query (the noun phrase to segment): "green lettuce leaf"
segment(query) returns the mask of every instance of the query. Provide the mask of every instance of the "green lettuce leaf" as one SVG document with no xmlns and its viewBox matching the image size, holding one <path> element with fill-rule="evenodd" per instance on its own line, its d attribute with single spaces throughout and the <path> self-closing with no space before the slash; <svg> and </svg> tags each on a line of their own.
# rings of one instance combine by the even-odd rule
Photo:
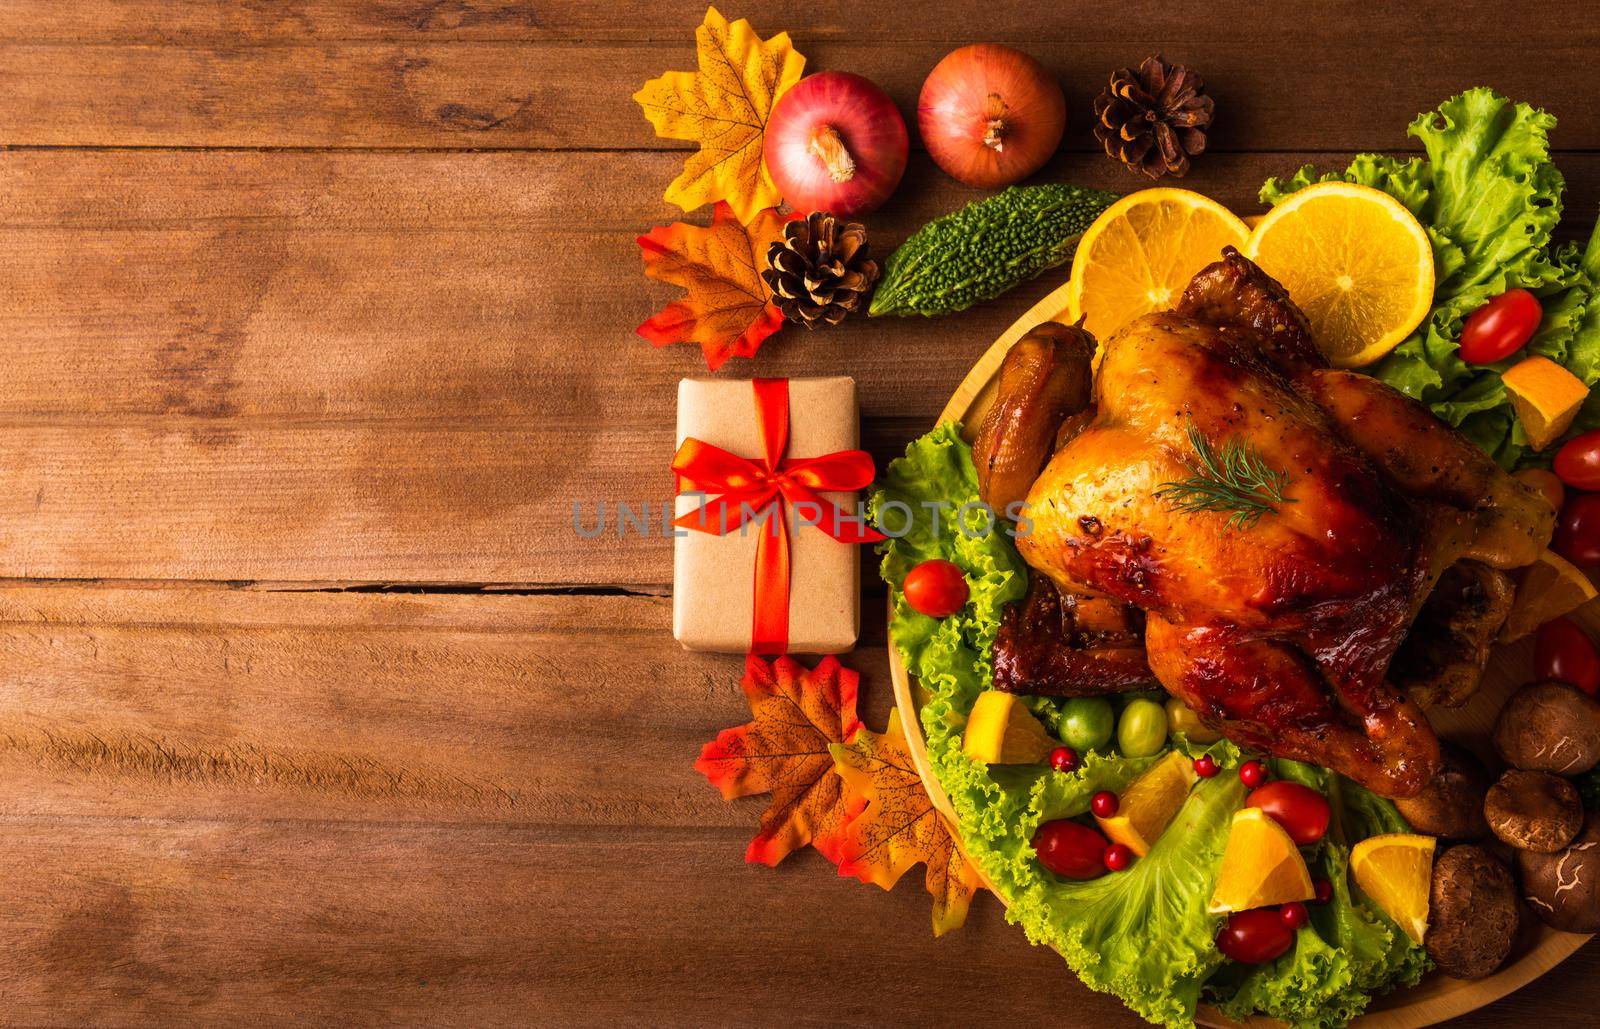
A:
<svg viewBox="0 0 1600 1029">
<path fill-rule="evenodd" d="M 1301 1025 L 1340 1026 L 1364 1009 L 1370 995 L 1406 980 L 1409 942 L 1348 893 L 1341 865 L 1337 880 L 1342 899 L 1317 916 L 1328 923 L 1302 930 L 1294 951 L 1273 964 L 1252 969 L 1224 961 L 1214 942 L 1223 918 L 1206 912 L 1233 816 L 1246 792 L 1235 773 L 1200 781 L 1150 853 L 1123 872 L 1088 881 L 1064 880 L 1044 870 L 1034 858 L 1030 839 L 1045 821 L 1083 816 L 1096 790 L 1121 791 L 1158 758 L 1131 759 L 1092 751 L 1070 776 L 1039 766 L 986 766 L 962 753 L 962 728 L 976 696 L 991 685 L 990 651 L 1004 606 L 1026 593 L 1026 570 L 1005 531 L 977 532 L 984 520 L 973 514 L 959 524 L 952 515 L 978 496 L 976 473 L 958 425 L 944 425 L 909 445 L 905 457 L 891 463 L 870 503 L 871 517 L 891 538 L 879 547 L 892 601 L 891 636 L 906 666 L 929 694 L 920 713 L 931 765 L 955 808 L 966 854 L 989 877 L 1032 943 L 1055 948 L 1088 986 L 1116 995 L 1143 1018 L 1169 1026 L 1191 1026 L 1204 991 L 1239 1017 L 1265 1012 Z M 954 561 L 967 572 L 972 597 L 962 611 L 942 621 L 921 615 L 907 607 L 898 587 L 912 566 L 935 557 Z M 1337 803 L 1352 829 L 1389 825 L 1392 806 L 1350 784 Z M 1242 754 L 1226 740 L 1203 748 L 1178 738 L 1173 744 L 1192 756 L 1210 752 L 1222 769 L 1237 769 Z M 1327 792 L 1335 778 L 1323 768 L 1286 763 L 1282 772 Z M 1325 861 L 1345 861 L 1344 845 L 1327 844 Z"/>
<path fill-rule="evenodd" d="M 1317 181 L 1344 180 L 1381 189 L 1398 199 L 1423 223 L 1433 244 L 1436 282 L 1433 310 L 1417 331 L 1369 371 L 1407 394 L 1427 404 L 1439 417 L 1456 426 L 1509 469 L 1529 459 L 1527 440 L 1516 421 L 1500 375 L 1528 352 L 1563 364 L 1589 386 L 1600 380 L 1600 255 L 1593 241 L 1582 260 L 1572 248 L 1553 248 L 1550 238 L 1561 217 L 1564 179 L 1549 158 L 1549 133 L 1556 119 L 1531 105 L 1514 103 L 1484 87 L 1464 92 L 1413 121 L 1408 133 L 1423 143 L 1427 158 L 1398 159 L 1361 154 L 1342 172 L 1319 173 L 1308 165 L 1286 180 L 1268 179 L 1260 193 L 1270 205 Z M 1457 356 L 1464 319 L 1493 296 L 1520 286 L 1542 297 L 1547 315 L 1527 349 L 1495 365 L 1469 365 Z M 1600 403 L 1580 417 L 1600 421 Z"/>
<path fill-rule="evenodd" d="M 1294 761 L 1275 759 L 1271 763 L 1275 777 L 1314 788 L 1329 798 L 1333 814 L 1328 835 L 1309 861 L 1313 874 L 1330 880 L 1334 897 L 1325 905 L 1311 905 L 1312 923 L 1299 931 L 1294 949 L 1273 962 L 1252 969 L 1230 966 L 1227 973 L 1208 984 L 1208 991 L 1225 1015 L 1238 1020 L 1260 1012 L 1299 1029 L 1332 1029 L 1343 1026 L 1364 1012 L 1372 997 L 1402 985 L 1414 985 L 1428 968 L 1425 950 L 1414 945 L 1395 924 L 1349 887 L 1348 864 L 1349 844 L 1369 836 L 1410 830 L 1393 804 L 1330 770 Z"/>
</svg>

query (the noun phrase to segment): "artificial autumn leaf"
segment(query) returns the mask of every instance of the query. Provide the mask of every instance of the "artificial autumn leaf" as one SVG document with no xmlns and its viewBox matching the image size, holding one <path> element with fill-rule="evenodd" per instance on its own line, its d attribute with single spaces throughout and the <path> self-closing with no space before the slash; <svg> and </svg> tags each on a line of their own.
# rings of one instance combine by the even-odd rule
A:
<svg viewBox="0 0 1600 1029">
<path fill-rule="evenodd" d="M 863 728 L 849 743 L 832 745 L 837 771 L 851 793 L 849 818 L 843 830 L 818 848 L 839 866 L 839 872 L 890 890 L 914 864 L 926 863 L 925 887 L 933 899 L 933 929 L 936 937 L 963 925 L 973 895 L 982 882 L 961 853 L 942 816 L 936 811 L 910 756 L 897 709 L 891 713 L 886 731 L 879 735 Z"/>
<path fill-rule="evenodd" d="M 778 97 L 801 78 L 806 59 L 792 48 L 787 32 L 763 42 L 745 18 L 731 24 L 712 6 L 696 33 L 699 72 L 668 72 L 646 83 L 634 96 L 660 137 L 699 142 L 700 149 L 687 159 L 684 170 L 668 188 L 664 199 L 689 211 L 716 200 L 728 200 L 741 222 L 748 223 L 759 211 L 779 205 L 782 196 L 762 163 L 767 119 Z"/>
<path fill-rule="evenodd" d="M 760 829 L 746 851 L 746 861 L 773 866 L 796 849 L 814 842 L 820 847 L 841 829 L 844 817 L 845 791 L 830 747 L 850 738 L 860 726 L 856 713 L 858 675 L 827 656 L 811 671 L 785 655 L 770 663 L 750 654 L 742 684 L 755 718 L 745 725 L 721 732 L 715 741 L 706 744 L 694 766 L 728 799 L 770 792 L 773 800 L 761 817 Z"/>
<path fill-rule="evenodd" d="M 689 292 L 683 299 L 671 302 L 637 328 L 637 333 L 657 347 L 679 342 L 700 344 L 710 370 L 718 369 L 730 356 L 753 357 L 762 342 L 782 325 L 783 317 L 760 276 L 769 244 L 781 237 L 785 223 L 801 215 L 782 215 L 772 209 L 762 211 L 747 225 L 741 225 L 725 202 L 715 205 L 712 224 L 707 228 L 681 222 L 657 227 L 636 239 L 643 253 L 645 275 L 684 287 Z"/>
</svg>

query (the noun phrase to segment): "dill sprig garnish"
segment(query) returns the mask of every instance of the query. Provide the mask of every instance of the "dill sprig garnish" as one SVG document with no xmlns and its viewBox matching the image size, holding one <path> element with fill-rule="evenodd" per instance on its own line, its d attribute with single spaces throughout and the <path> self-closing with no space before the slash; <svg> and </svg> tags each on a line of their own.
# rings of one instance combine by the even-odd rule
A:
<svg viewBox="0 0 1600 1029">
<path fill-rule="evenodd" d="M 1231 438 L 1215 449 L 1190 419 L 1187 428 L 1187 436 L 1196 453 L 1199 469 L 1195 475 L 1183 480 L 1161 483 L 1153 496 L 1170 500 L 1177 509 L 1185 511 L 1233 511 L 1227 527 L 1241 529 L 1255 525 L 1264 514 L 1276 513 L 1278 504 L 1295 502 L 1284 495 L 1293 480 L 1291 476 L 1268 465 L 1258 449 L 1242 439 Z"/>
</svg>

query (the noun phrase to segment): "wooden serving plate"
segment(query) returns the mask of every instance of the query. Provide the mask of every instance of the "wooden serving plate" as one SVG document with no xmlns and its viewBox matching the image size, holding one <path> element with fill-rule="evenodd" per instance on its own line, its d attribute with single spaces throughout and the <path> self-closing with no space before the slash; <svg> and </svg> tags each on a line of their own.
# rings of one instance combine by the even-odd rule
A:
<svg viewBox="0 0 1600 1029">
<path fill-rule="evenodd" d="M 1520 937 L 1510 960 L 1492 976 L 1471 983 L 1434 974 L 1415 987 L 1376 998 L 1366 1014 L 1352 1024 L 1364 1029 L 1416 1029 L 1457 1017 L 1502 998 L 1548 971 L 1588 941 L 1591 936 L 1554 931 L 1525 911 Z M 1438 708 L 1428 711 L 1431 721 L 1444 736 L 1475 751 L 1497 768 L 1489 738 L 1496 715 L 1509 693 L 1530 679 L 1532 668 L 1531 639 L 1496 647 L 1479 690 L 1467 705 L 1455 710 Z M 1007 329 L 969 371 L 939 416 L 939 422 L 962 421 L 969 443 L 993 399 L 996 375 L 1005 353 L 1030 329 L 1041 322 L 1064 317 L 1067 306 L 1066 284 L 1045 297 Z M 891 639 L 888 650 L 894 692 L 912 758 L 936 808 L 942 813 L 959 843 L 960 835 L 949 799 L 930 769 L 913 686 Z M 1593 634 L 1600 635 L 1600 604 L 1597 600 L 1572 615 Z M 1220 1027 L 1239 1026 L 1204 1004 L 1197 1015 L 1202 1024 Z M 1244 1024 L 1257 1029 L 1282 1025 L 1274 1020 L 1255 1018 Z M 978 871 L 986 887 L 999 898 L 991 882 Z"/>
</svg>

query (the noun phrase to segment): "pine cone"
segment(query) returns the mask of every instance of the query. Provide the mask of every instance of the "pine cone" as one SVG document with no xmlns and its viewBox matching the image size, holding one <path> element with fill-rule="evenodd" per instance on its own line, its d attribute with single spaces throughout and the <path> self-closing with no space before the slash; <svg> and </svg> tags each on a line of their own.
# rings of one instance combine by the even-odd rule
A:
<svg viewBox="0 0 1600 1029">
<path fill-rule="evenodd" d="M 1146 58 L 1136 71 L 1124 67 L 1111 74 L 1109 87 L 1096 98 L 1093 107 L 1097 122 L 1094 131 L 1107 154 L 1154 179 L 1170 173 L 1181 178 L 1189 169 L 1191 156 L 1203 153 L 1214 110 L 1213 100 L 1205 94 L 1202 78 L 1181 65 L 1167 65 L 1159 55 Z"/>
<path fill-rule="evenodd" d="M 864 306 L 863 302 L 880 275 L 879 263 L 870 259 L 864 226 L 858 223 L 841 224 L 828 212 L 814 212 L 804 219 L 787 222 L 782 240 L 772 242 L 767 253 L 768 268 L 760 274 L 785 319 L 811 329 L 821 324 L 836 325 L 850 313 Z"/>
</svg>

